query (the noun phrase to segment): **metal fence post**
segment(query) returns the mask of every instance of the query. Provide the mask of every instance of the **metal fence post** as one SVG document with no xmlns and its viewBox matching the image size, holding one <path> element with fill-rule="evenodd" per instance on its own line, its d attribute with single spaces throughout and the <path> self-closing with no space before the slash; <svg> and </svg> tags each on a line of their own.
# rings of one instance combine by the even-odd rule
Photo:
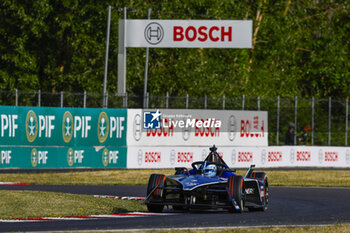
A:
<svg viewBox="0 0 350 233">
<path fill-rule="evenodd" d="M 108 92 L 106 92 L 105 95 L 105 106 L 104 104 L 103 108 L 108 108 Z"/>
<path fill-rule="evenodd" d="M 147 92 L 146 97 L 146 108 L 149 108 L 149 92 Z"/>
<path fill-rule="evenodd" d="M 242 95 L 242 110 L 244 110 L 245 104 L 245 95 Z"/>
<path fill-rule="evenodd" d="M 83 107 L 86 108 L 86 101 L 87 95 L 86 91 L 84 91 L 83 102 Z"/>
<path fill-rule="evenodd" d="M 41 90 L 38 90 L 38 107 L 42 106 L 41 105 Z"/>
<path fill-rule="evenodd" d="M 312 120 L 311 125 L 312 123 L 311 128 L 311 145 L 314 145 L 314 131 L 315 133 L 314 129 L 315 125 L 314 126 L 314 121 L 315 105 L 315 100 L 313 96 L 312 98 Z"/>
<path fill-rule="evenodd" d="M 207 109 L 207 95 L 205 95 L 204 98 L 204 109 Z"/>
<path fill-rule="evenodd" d="M 149 47 L 146 47 L 146 53 L 145 64 L 144 81 L 144 99 L 145 97 L 147 92 L 148 78 L 148 71 L 149 55 Z M 151 18 L 151 8 L 149 8 L 148 11 L 148 20 L 152 19 Z M 145 102 L 144 100 L 144 104 L 145 106 Z"/>
<path fill-rule="evenodd" d="M 278 96 L 277 99 L 277 120 L 276 125 L 277 123 L 276 130 L 276 145 L 279 145 L 279 122 L 280 118 L 279 120 L 280 116 L 280 96 Z"/>
<path fill-rule="evenodd" d="M 169 94 L 170 93 L 166 92 L 166 107 L 168 110 L 169 106 Z"/>
<path fill-rule="evenodd" d="M 260 110 L 260 96 L 258 96 L 257 99 L 257 106 L 259 112 Z"/>
<path fill-rule="evenodd" d="M 225 101 L 226 99 L 225 95 L 223 95 L 222 100 L 222 109 L 225 110 Z"/>
<path fill-rule="evenodd" d="M 128 106 L 128 93 L 125 93 L 123 96 L 123 108 L 127 108 Z"/>
<path fill-rule="evenodd" d="M 15 92 L 15 106 L 18 106 L 18 90 L 16 87 Z"/>
<path fill-rule="evenodd" d="M 295 96 L 295 105 L 294 118 L 295 130 L 294 141 L 294 145 L 296 145 L 297 141 L 297 135 L 296 137 L 297 133 L 297 102 L 298 104 L 297 100 L 297 96 Z"/>
<path fill-rule="evenodd" d="M 189 105 L 189 96 L 187 92 L 186 94 L 186 109 L 188 109 Z"/>
<path fill-rule="evenodd" d="M 348 136 L 348 104 L 349 100 L 347 97 L 346 102 L 346 109 L 345 124 L 345 146 L 347 146 Z"/>
<path fill-rule="evenodd" d="M 62 107 L 63 109 L 63 91 L 61 91 L 60 94 L 61 109 Z"/>
<path fill-rule="evenodd" d="M 331 143 L 331 97 L 329 97 L 329 106 L 328 121 L 328 144 L 330 147 Z"/>
</svg>

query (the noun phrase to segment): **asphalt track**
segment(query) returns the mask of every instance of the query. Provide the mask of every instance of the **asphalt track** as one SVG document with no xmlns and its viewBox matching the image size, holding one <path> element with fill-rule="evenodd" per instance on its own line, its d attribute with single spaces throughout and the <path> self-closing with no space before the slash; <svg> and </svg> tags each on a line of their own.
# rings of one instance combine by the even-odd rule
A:
<svg viewBox="0 0 350 233">
<path fill-rule="evenodd" d="M 204 212 L 174 212 L 170 209 L 165 209 L 165 211 L 173 215 L 140 217 L 90 220 L 81 220 L 42 222 L 38 222 L 0 223 L 0 232 L 27 231 L 49 231 L 68 230 L 127 229 L 175 228 L 184 227 L 196 228 L 203 227 L 226 227 L 249 226 L 290 225 L 317 225 L 341 223 L 350 223 L 350 188 L 309 188 L 287 187 L 271 187 L 269 209 L 265 212 L 245 212 L 242 214 L 234 214 L 222 211 Z M 7 186 L 3 185 L 0 189 L 13 190 L 37 190 L 83 194 L 140 196 L 145 196 L 146 186 L 55 186 L 43 185 Z"/>
</svg>

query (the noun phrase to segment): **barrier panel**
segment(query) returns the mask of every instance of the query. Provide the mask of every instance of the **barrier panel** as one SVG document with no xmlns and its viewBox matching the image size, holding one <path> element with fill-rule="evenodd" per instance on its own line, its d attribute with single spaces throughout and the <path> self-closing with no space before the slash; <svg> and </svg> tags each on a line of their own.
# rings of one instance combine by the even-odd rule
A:
<svg viewBox="0 0 350 233">
<path fill-rule="evenodd" d="M 268 146 L 268 123 L 267 112 L 263 111 L 241 111 L 219 110 L 200 110 L 178 109 L 159 109 L 160 119 L 160 127 L 155 129 L 154 128 L 144 129 L 145 125 L 152 124 L 145 119 L 145 115 L 155 110 L 128 109 L 128 133 L 127 138 L 128 146 L 206 146 L 215 144 L 218 146 Z M 198 126 L 197 122 L 201 123 Z"/>
<path fill-rule="evenodd" d="M 302 167 L 333 168 L 350 168 L 350 148 L 346 147 L 319 147 L 297 146 L 277 146 L 273 147 L 218 147 L 218 154 L 222 157 L 229 167 L 236 168 L 246 168 L 253 164 L 258 168 L 272 168 L 289 167 L 298 168 Z M 190 168 L 192 162 L 204 160 L 209 152 L 209 147 L 128 147 L 127 168 L 163 168 L 186 167 Z"/>
<path fill-rule="evenodd" d="M 36 168 L 61 168 L 84 167 L 95 168 L 112 167 L 125 168 L 127 151 L 126 142 L 127 122 L 127 109 L 121 109 L 58 108 L 39 107 L 0 107 L 0 168 L 21 168 L 25 169 Z"/>
</svg>

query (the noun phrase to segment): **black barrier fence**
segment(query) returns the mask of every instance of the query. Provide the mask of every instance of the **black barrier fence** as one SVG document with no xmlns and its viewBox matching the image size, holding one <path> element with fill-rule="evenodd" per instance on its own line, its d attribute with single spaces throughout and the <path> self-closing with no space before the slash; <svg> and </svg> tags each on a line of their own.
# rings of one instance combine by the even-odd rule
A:
<svg viewBox="0 0 350 233">
<path fill-rule="evenodd" d="M 183 96 L 145 96 L 130 96 L 126 95 L 122 96 L 108 94 L 104 96 L 101 94 L 82 92 L 84 93 L 77 93 L 59 92 L 53 93 L 37 91 L 38 92 L 26 92 L 14 90 L 16 91 L 0 91 L 0 105 L 7 106 L 32 106 L 55 107 L 110 108 L 147 108 L 196 109 L 245 110 L 264 111 L 268 111 L 268 119 L 269 145 L 285 145 L 286 134 L 290 126 L 295 127 L 294 145 L 344 146 L 347 146 L 349 142 L 348 133 L 348 99 L 339 100 L 339 99 L 293 98 L 248 97 L 246 96 L 232 97 L 213 97 L 205 96 L 201 97 Z M 107 99 L 106 106 L 103 106 L 103 98 Z"/>
</svg>

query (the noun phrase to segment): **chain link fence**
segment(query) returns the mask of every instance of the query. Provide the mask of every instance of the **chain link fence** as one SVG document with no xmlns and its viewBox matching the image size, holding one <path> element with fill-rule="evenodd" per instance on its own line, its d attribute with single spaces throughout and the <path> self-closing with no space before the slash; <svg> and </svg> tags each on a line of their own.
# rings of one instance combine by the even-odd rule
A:
<svg viewBox="0 0 350 233">
<path fill-rule="evenodd" d="M 322 99 L 290 98 L 248 97 L 244 96 L 229 98 L 224 96 L 220 97 L 213 97 L 205 96 L 201 97 L 183 96 L 145 96 L 130 96 L 126 95 L 122 96 L 108 94 L 104 96 L 101 94 L 82 92 L 84 93 L 73 93 L 61 92 L 53 93 L 37 91 L 38 92 L 26 92 L 14 90 L 16 91 L 0 91 L 0 105 L 5 106 L 26 106 L 59 107 L 106 108 L 161 108 L 184 109 L 208 109 L 268 111 L 269 125 L 269 145 L 284 145 L 286 133 L 291 123 L 295 126 L 296 134 L 295 144 L 304 145 L 335 146 L 347 146 L 349 142 L 348 135 L 348 99 L 339 100 L 331 99 Z M 103 106 L 103 98 L 107 106 Z"/>
</svg>

